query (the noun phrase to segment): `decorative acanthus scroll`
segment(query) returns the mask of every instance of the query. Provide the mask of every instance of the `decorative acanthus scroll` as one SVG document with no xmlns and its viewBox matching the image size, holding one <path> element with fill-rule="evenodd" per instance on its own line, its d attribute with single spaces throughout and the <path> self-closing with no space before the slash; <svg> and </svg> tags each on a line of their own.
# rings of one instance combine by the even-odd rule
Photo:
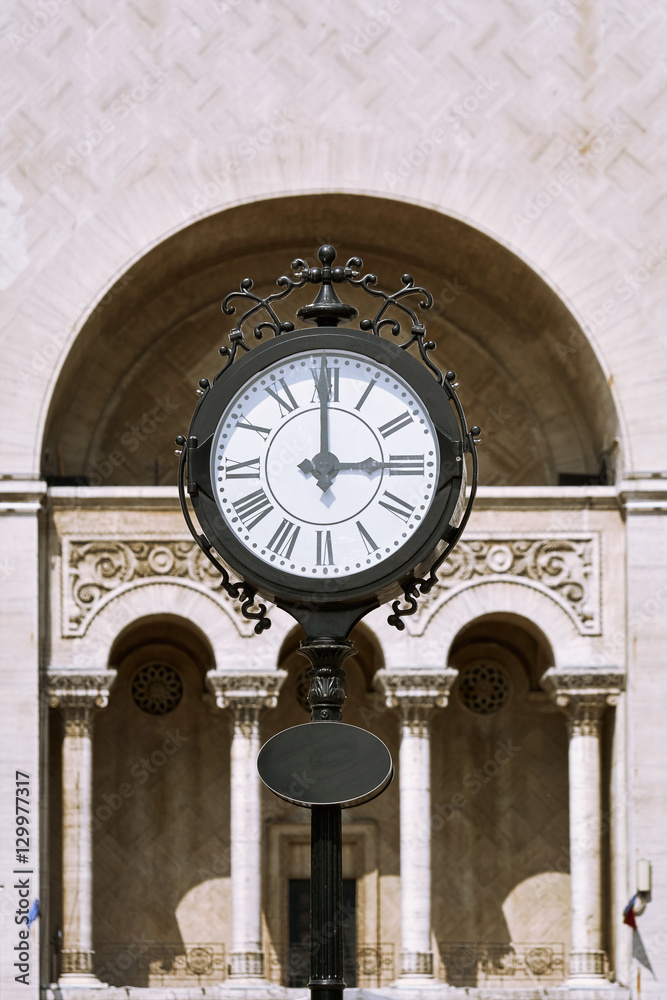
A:
<svg viewBox="0 0 667 1000">
<path fill-rule="evenodd" d="M 529 534 L 471 538 L 460 542 L 440 569 L 438 584 L 421 599 L 413 623 L 421 633 L 438 606 L 466 586 L 492 579 L 522 578 L 549 592 L 571 613 L 581 634 L 592 635 L 601 634 L 599 536 L 592 532 L 549 535 Z M 219 602 L 241 619 L 239 608 L 220 588 L 220 576 L 193 541 L 169 538 L 151 539 L 105 539 L 85 540 L 65 538 L 63 542 L 62 635 L 71 637 L 84 635 L 89 622 L 109 593 L 129 584 L 151 579 L 174 578 L 211 588 Z"/>
<path fill-rule="evenodd" d="M 148 539 L 110 539 L 80 540 L 66 537 L 63 541 L 62 618 L 62 635 L 69 637 L 84 635 L 90 621 L 109 593 L 129 584 L 151 579 L 179 579 L 215 590 L 215 598 L 240 619 L 240 610 L 220 588 L 220 576 L 193 541 L 172 538 Z"/>
<path fill-rule="evenodd" d="M 437 607 L 466 586 L 488 580 L 521 578 L 550 593 L 571 614 L 581 634 L 596 635 L 601 632 L 600 598 L 600 558 L 598 534 L 592 532 L 548 535 L 527 533 L 494 537 L 476 537 L 469 532 L 465 541 L 460 541 L 439 570 L 438 584 L 420 602 L 415 618 L 422 632 Z"/>
</svg>

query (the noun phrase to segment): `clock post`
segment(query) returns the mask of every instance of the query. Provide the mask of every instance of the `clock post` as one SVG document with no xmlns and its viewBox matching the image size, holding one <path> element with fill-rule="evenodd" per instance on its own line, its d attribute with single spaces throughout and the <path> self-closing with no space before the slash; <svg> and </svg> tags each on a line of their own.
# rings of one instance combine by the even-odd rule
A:
<svg viewBox="0 0 667 1000">
<path fill-rule="evenodd" d="M 180 435 L 179 495 L 185 520 L 198 546 L 221 574 L 221 585 L 261 633 L 271 625 L 261 596 L 291 615 L 305 631 L 299 650 L 310 662 L 308 700 L 312 721 L 277 733 L 260 749 L 257 771 L 269 789 L 284 800 L 311 810 L 310 989 L 314 1000 L 341 1000 L 344 987 L 341 811 L 372 800 L 386 788 L 394 774 L 388 747 L 367 730 L 342 723 L 346 659 L 356 651 L 349 637 L 354 625 L 370 611 L 394 598 L 388 622 L 403 631 L 405 617 L 416 612 L 419 598 L 437 584 L 437 571 L 458 540 L 471 513 L 476 488 L 478 427 L 468 428 L 456 392 L 454 371 L 442 374 L 428 354 L 436 347 L 404 297 L 418 293 L 423 310 L 433 305 L 430 293 L 403 274 L 403 287 L 392 295 L 375 288 L 375 275 L 360 276 L 361 260 L 353 256 L 344 267 L 334 267 L 335 249 L 325 244 L 317 252 L 322 266 L 311 268 L 300 258 L 291 263 L 296 276 L 278 278 L 279 291 L 261 298 L 249 278 L 223 300 L 223 313 L 234 314 L 234 297 L 250 303 L 220 350 L 227 362 L 213 380 L 200 379 L 200 396 L 187 439 Z M 314 301 L 295 314 L 316 326 L 299 329 L 279 318 L 274 304 L 308 282 L 321 285 Z M 357 330 L 338 325 L 357 316 L 357 309 L 341 301 L 333 285 L 347 283 L 381 301 L 373 319 L 362 319 Z M 244 325 L 261 313 L 251 332 L 260 341 L 269 329 L 275 338 L 250 351 Z M 398 339 L 405 316 L 411 321 L 409 336 L 399 344 L 385 338 L 385 330 Z M 303 450 L 302 461 L 276 462 L 276 455 Z M 470 489 L 465 499 L 466 457 L 470 457 Z M 307 773 L 308 782 L 295 782 L 295 774 Z M 193 522 L 188 496 L 200 527 Z"/>
</svg>

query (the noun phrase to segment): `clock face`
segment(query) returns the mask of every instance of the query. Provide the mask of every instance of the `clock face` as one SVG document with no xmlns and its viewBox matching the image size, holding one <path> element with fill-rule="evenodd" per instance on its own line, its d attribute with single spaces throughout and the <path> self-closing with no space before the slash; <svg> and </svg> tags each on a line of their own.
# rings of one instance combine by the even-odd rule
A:
<svg viewBox="0 0 667 1000">
<path fill-rule="evenodd" d="M 393 369 L 353 351 L 317 349 L 290 354 L 249 378 L 226 405 L 213 435 L 210 454 L 210 479 L 214 500 L 230 533 L 258 560 L 287 574 L 316 581 L 350 577 L 394 557 L 419 528 L 434 501 L 441 467 L 438 437 L 426 407 L 413 388 Z"/>
</svg>

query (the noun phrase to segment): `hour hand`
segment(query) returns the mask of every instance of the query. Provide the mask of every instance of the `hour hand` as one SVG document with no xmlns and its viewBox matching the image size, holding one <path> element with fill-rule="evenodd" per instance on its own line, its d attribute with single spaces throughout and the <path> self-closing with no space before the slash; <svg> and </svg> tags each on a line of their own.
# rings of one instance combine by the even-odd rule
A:
<svg viewBox="0 0 667 1000">
<path fill-rule="evenodd" d="M 306 459 L 300 463 L 297 467 L 305 474 L 309 474 L 315 472 L 315 467 L 312 461 Z"/>
</svg>

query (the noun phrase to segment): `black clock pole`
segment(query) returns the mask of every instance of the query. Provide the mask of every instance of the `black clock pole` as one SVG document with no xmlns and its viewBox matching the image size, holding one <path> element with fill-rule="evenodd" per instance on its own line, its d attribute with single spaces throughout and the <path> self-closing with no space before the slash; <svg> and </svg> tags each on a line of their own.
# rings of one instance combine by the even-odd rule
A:
<svg viewBox="0 0 667 1000">
<path fill-rule="evenodd" d="M 329 805 L 312 805 L 311 812 L 310 949 L 310 981 L 308 985 L 314 1000 L 340 1000 L 345 987 L 344 976 L 342 892 L 342 807 L 338 803 Z M 356 651 L 353 642 L 320 637 L 304 640 L 300 645 L 300 650 L 311 662 L 308 702 L 311 708 L 311 722 L 340 722 L 342 718 L 342 707 L 345 700 L 345 674 L 341 663 Z"/>
</svg>

